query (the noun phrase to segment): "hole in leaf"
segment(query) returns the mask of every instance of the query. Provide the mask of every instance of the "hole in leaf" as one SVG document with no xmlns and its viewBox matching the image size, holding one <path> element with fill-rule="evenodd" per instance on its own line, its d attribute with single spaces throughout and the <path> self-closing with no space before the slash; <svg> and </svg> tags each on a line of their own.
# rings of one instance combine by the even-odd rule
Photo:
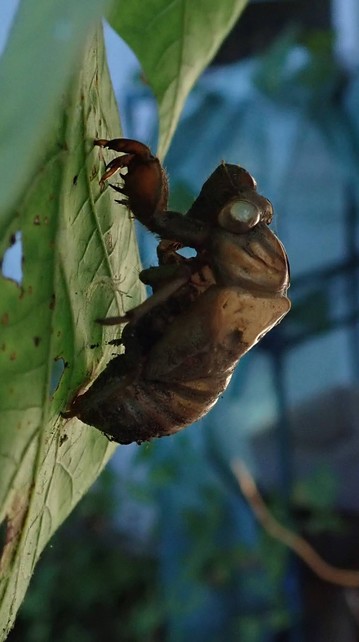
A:
<svg viewBox="0 0 359 642">
<path fill-rule="evenodd" d="M 2 262 L 2 273 L 4 277 L 12 280 L 21 285 L 23 277 L 22 264 L 22 236 L 20 231 L 17 231 L 11 238 L 9 248 L 5 251 Z"/>
<path fill-rule="evenodd" d="M 195 249 L 186 247 L 178 250 L 177 251 L 178 254 L 186 258 L 191 258 L 196 257 L 197 253 Z"/>
<path fill-rule="evenodd" d="M 50 395 L 53 395 L 57 389 L 60 383 L 65 367 L 65 362 L 63 358 L 58 357 L 54 360 L 51 373 L 50 386 Z"/>
</svg>

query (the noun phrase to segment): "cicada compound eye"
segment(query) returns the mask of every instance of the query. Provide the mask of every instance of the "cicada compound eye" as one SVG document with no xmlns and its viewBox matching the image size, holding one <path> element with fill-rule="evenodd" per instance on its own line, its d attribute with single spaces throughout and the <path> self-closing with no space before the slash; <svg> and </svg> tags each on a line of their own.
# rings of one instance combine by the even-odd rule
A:
<svg viewBox="0 0 359 642">
<path fill-rule="evenodd" d="M 261 219 L 261 212 L 257 205 L 246 200 L 237 200 L 224 207 L 219 215 L 218 220 L 219 225 L 226 230 L 233 233 L 242 234 L 247 232 L 256 225 L 258 224 Z"/>
</svg>

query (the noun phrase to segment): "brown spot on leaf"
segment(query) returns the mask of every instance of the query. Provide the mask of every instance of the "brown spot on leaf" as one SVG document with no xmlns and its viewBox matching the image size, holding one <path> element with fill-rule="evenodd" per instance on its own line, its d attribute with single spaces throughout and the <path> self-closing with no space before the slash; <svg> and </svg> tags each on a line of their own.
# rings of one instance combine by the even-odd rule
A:
<svg viewBox="0 0 359 642">
<path fill-rule="evenodd" d="M 0 549 L 1 553 L 3 551 L 6 544 L 7 538 L 7 534 L 8 528 L 7 523 L 7 519 L 5 519 L 0 525 Z"/>
<path fill-rule="evenodd" d="M 40 225 L 41 223 L 40 216 L 38 215 L 36 215 L 33 222 L 35 226 L 36 225 Z"/>
<path fill-rule="evenodd" d="M 22 487 L 21 492 L 14 493 L 12 500 L 4 520 L 5 527 L 3 532 L 2 543 L 3 545 L 0 554 L 0 571 L 2 575 L 10 568 L 13 558 L 16 553 L 18 547 L 18 543 L 27 513 L 29 504 L 28 496 L 31 487 L 26 488 Z"/>
<path fill-rule="evenodd" d="M 16 360 L 16 356 L 17 356 L 15 352 L 12 352 L 10 355 L 10 359 L 11 361 L 15 361 Z"/>
<path fill-rule="evenodd" d="M 59 446 L 61 447 L 68 439 L 68 435 L 66 434 L 65 434 L 61 436 L 59 442 Z"/>
<path fill-rule="evenodd" d="M 35 347 L 38 347 L 41 341 L 41 338 L 37 336 L 33 337 L 33 340 Z"/>
<path fill-rule="evenodd" d="M 32 295 L 31 294 L 33 293 L 33 289 L 32 286 L 29 286 L 28 289 L 28 294 Z"/>
<path fill-rule="evenodd" d="M 2 325 L 8 325 L 9 321 L 9 315 L 8 313 L 4 313 L 1 318 L 1 321 Z"/>
<path fill-rule="evenodd" d="M 54 293 L 51 297 L 49 306 L 50 310 L 53 310 L 55 308 L 56 302 L 56 298 Z"/>
</svg>

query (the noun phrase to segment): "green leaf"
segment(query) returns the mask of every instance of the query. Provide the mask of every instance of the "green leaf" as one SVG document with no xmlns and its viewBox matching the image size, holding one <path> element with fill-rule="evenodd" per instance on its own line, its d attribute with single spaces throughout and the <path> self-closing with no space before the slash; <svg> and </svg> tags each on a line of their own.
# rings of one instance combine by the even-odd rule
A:
<svg viewBox="0 0 359 642">
<path fill-rule="evenodd" d="M 1 90 L 0 113 L 0 174 L 2 179 L 0 193 L 0 218 L 9 214 L 9 210 L 23 190 L 32 173 L 34 165 L 39 160 L 39 152 L 46 140 L 56 109 L 57 104 L 66 88 L 71 74 L 81 58 L 84 41 L 90 29 L 94 27 L 100 19 L 104 8 L 108 5 L 108 0 L 47 0 L 43 2 L 36 0 L 23 0 L 19 5 L 7 46 L 0 60 L 0 82 Z"/>
<path fill-rule="evenodd" d="M 146 0 L 131 0 L 131 3 L 121 2 L 114 7 L 109 19 L 112 25 L 135 52 L 142 66 L 147 81 L 151 87 L 158 101 L 160 125 L 158 153 L 162 159 L 168 148 L 186 99 L 195 82 L 213 57 L 227 34 L 234 25 L 246 4 L 246 0 Z"/>
<path fill-rule="evenodd" d="M 76 420 L 64 421 L 59 414 L 79 386 L 96 377 L 110 359 L 113 351 L 105 342 L 118 334 L 118 329 L 103 328 L 94 322 L 97 317 L 120 313 L 138 303 L 142 292 L 138 285 L 138 256 L 133 227 L 128 212 L 115 203 L 109 188 L 100 193 L 99 178 L 104 166 L 102 149 L 93 146 L 94 137 L 120 136 L 117 110 L 105 61 L 102 34 L 92 39 L 85 52 L 83 65 L 60 104 L 47 136 L 46 148 L 12 220 L 4 218 L 0 227 L 1 255 L 14 231 L 21 231 L 23 244 L 23 279 L 20 285 L 0 275 L 0 505 L 5 544 L 0 554 L 1 583 L 0 588 L 0 627 L 4 637 L 11 626 L 40 553 L 53 533 L 95 479 L 114 450 L 114 446 L 98 431 Z M 53 368 L 60 363 L 66 365 L 57 388 L 53 393 Z"/>
</svg>

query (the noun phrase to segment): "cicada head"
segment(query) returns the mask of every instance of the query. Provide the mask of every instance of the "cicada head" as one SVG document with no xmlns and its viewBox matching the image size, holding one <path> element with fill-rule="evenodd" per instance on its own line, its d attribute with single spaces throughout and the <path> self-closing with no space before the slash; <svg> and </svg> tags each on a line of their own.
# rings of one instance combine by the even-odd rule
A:
<svg viewBox="0 0 359 642">
<path fill-rule="evenodd" d="M 204 184 L 198 197 L 188 212 L 186 216 L 200 220 L 213 225 L 218 224 L 227 229 L 236 233 L 244 233 L 259 222 L 263 221 L 268 224 L 271 222 L 273 213 L 271 203 L 257 192 L 257 183 L 248 171 L 238 165 L 221 163 Z"/>
</svg>

